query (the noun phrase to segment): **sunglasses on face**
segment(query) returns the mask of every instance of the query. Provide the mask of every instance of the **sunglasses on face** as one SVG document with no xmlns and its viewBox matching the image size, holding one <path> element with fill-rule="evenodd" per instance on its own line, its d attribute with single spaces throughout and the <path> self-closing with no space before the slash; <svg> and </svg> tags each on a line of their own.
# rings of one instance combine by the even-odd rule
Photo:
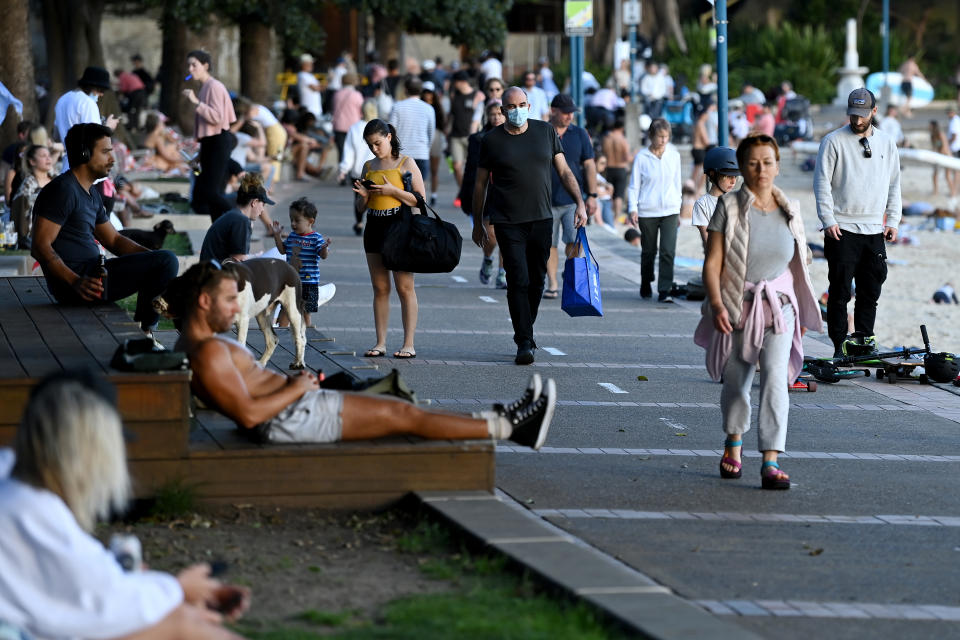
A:
<svg viewBox="0 0 960 640">
<path fill-rule="evenodd" d="M 859 140 L 860 144 L 863 148 L 864 158 L 872 158 L 872 151 L 868 139 L 864 137 Z"/>
</svg>

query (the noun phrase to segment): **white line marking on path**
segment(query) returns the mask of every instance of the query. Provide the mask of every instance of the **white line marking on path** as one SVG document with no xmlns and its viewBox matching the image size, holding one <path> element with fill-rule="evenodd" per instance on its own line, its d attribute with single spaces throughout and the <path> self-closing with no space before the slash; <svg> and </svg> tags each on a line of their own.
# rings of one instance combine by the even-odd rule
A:
<svg viewBox="0 0 960 640">
<path fill-rule="evenodd" d="M 557 356 L 563 356 L 568 355 L 560 350 L 556 348 L 550 347 L 544 347 L 543 350 L 552 355 Z"/>
<path fill-rule="evenodd" d="M 785 514 L 756 512 L 700 512 L 668 511 L 664 512 L 621 509 L 584 508 L 570 509 L 535 509 L 531 511 L 542 517 L 561 517 L 571 519 L 637 519 L 660 520 L 755 522 L 784 523 L 855 524 L 948 527 L 960 527 L 960 517 L 952 516 L 892 515 Z"/>
<path fill-rule="evenodd" d="M 453 275 L 455 276 L 451 276 L 454 281 L 460 283 L 466 283 L 467 279 L 461 276 L 459 276 Z"/>
<path fill-rule="evenodd" d="M 497 301 L 491 297 L 487 296 L 479 296 L 479 299 L 485 302 L 490 303 L 496 303 Z"/>
<path fill-rule="evenodd" d="M 621 389 L 613 383 L 605 382 L 599 382 L 598 385 L 605 389 L 614 394 L 628 394 L 629 392 Z"/>
<path fill-rule="evenodd" d="M 739 600 L 718 601 L 714 600 L 694 600 L 693 602 L 718 615 L 763 616 L 821 618 L 864 618 L 903 620 L 960 621 L 960 607 L 928 604 L 907 604 L 809 601 L 795 600 L 765 600 L 761 601 Z"/>
<path fill-rule="evenodd" d="M 600 447 L 542 447 L 538 452 L 526 447 L 506 445 L 497 445 L 496 450 L 497 454 L 507 453 L 528 454 L 624 455 L 705 457 L 710 458 L 722 455 L 723 449 L 702 450 Z M 808 451 L 792 451 L 780 453 L 780 458 L 805 459 L 829 459 L 838 460 L 920 462 L 960 462 L 960 455 L 929 455 L 877 453 L 820 452 Z M 743 452 L 744 457 L 761 457 L 760 452 L 747 450 Z"/>
<path fill-rule="evenodd" d="M 687 427 L 680 423 L 676 423 L 672 421 L 667 418 L 662 417 L 658 419 L 668 426 L 676 430 L 681 431 L 686 431 Z"/>
</svg>

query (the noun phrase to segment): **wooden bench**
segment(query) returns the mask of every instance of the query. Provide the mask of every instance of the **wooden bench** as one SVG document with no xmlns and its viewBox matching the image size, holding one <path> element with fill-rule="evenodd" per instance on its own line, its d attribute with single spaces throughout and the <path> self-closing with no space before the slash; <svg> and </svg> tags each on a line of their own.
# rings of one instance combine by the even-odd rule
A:
<svg viewBox="0 0 960 640">
<path fill-rule="evenodd" d="M 134 374 L 116 372 L 107 365 L 115 349 L 123 340 L 142 336 L 135 322 L 115 304 L 86 308 L 53 305 L 42 278 L 0 278 L 0 446 L 10 442 L 31 388 L 42 375 L 64 368 L 87 365 L 103 372 L 118 388 L 118 405 L 126 426 L 137 435 L 136 441 L 128 444 L 128 457 L 138 497 L 150 497 L 162 486 L 176 481 L 193 487 L 204 501 L 355 509 L 383 507 L 411 492 L 429 490 L 492 490 L 494 485 L 494 444 L 490 441 L 428 441 L 407 437 L 317 445 L 258 445 L 244 438 L 227 418 L 207 408 L 190 412 L 189 372 Z M 357 377 L 381 374 L 347 349 L 335 348 L 332 340 L 311 329 L 304 361 L 310 368 L 331 374 L 343 370 Z M 280 331 L 280 343 L 269 366 L 277 370 L 293 360 L 292 343 L 287 331 Z M 247 343 L 258 356 L 263 347 L 263 335 L 251 330 Z M 156 334 L 158 341 L 169 347 L 176 341 L 176 331 L 161 331 Z"/>
</svg>

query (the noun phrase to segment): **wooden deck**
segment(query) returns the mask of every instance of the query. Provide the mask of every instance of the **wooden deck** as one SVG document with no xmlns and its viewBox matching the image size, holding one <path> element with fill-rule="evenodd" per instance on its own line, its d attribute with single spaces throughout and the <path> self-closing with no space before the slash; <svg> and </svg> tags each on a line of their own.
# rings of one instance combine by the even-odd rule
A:
<svg viewBox="0 0 960 640">
<path fill-rule="evenodd" d="M 149 497 L 160 487 L 175 480 L 194 486 L 205 501 L 355 509 L 381 507 L 397 500 L 411 490 L 492 490 L 494 485 L 494 447 L 491 441 L 426 441 L 406 437 L 319 445 L 257 445 L 246 440 L 226 417 L 209 410 L 190 411 L 189 372 L 154 374 L 128 374 L 111 369 L 108 363 L 116 347 L 126 339 L 142 336 L 136 323 L 115 304 L 89 308 L 54 305 L 42 278 L 0 278 L 0 447 L 11 442 L 31 387 L 46 373 L 84 365 L 102 371 L 118 388 L 118 406 L 127 428 L 137 436 L 128 446 L 128 455 L 138 497 Z M 311 329 L 305 359 L 307 367 L 330 374 L 343 370 L 358 378 L 381 374 L 346 349 Z M 291 339 L 281 330 L 281 341 L 269 365 L 279 370 L 293 360 Z M 251 330 L 247 343 L 257 355 L 263 346 L 263 335 Z M 157 332 L 157 340 L 172 347 L 176 332 Z"/>
</svg>

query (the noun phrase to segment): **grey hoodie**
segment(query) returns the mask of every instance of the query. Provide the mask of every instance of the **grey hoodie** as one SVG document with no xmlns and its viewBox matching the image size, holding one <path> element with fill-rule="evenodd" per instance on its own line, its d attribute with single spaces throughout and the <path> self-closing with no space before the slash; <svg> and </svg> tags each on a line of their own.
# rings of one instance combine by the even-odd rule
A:
<svg viewBox="0 0 960 640">
<path fill-rule="evenodd" d="M 848 125 L 831 132 L 821 140 L 814 177 L 814 188 L 818 215 L 824 229 L 839 224 L 842 230 L 858 233 L 881 233 L 884 226 L 898 228 L 902 212 L 899 154 L 894 139 L 872 126 L 872 135 L 867 138 L 872 151 L 872 158 L 866 158 L 858 137 Z"/>
</svg>

